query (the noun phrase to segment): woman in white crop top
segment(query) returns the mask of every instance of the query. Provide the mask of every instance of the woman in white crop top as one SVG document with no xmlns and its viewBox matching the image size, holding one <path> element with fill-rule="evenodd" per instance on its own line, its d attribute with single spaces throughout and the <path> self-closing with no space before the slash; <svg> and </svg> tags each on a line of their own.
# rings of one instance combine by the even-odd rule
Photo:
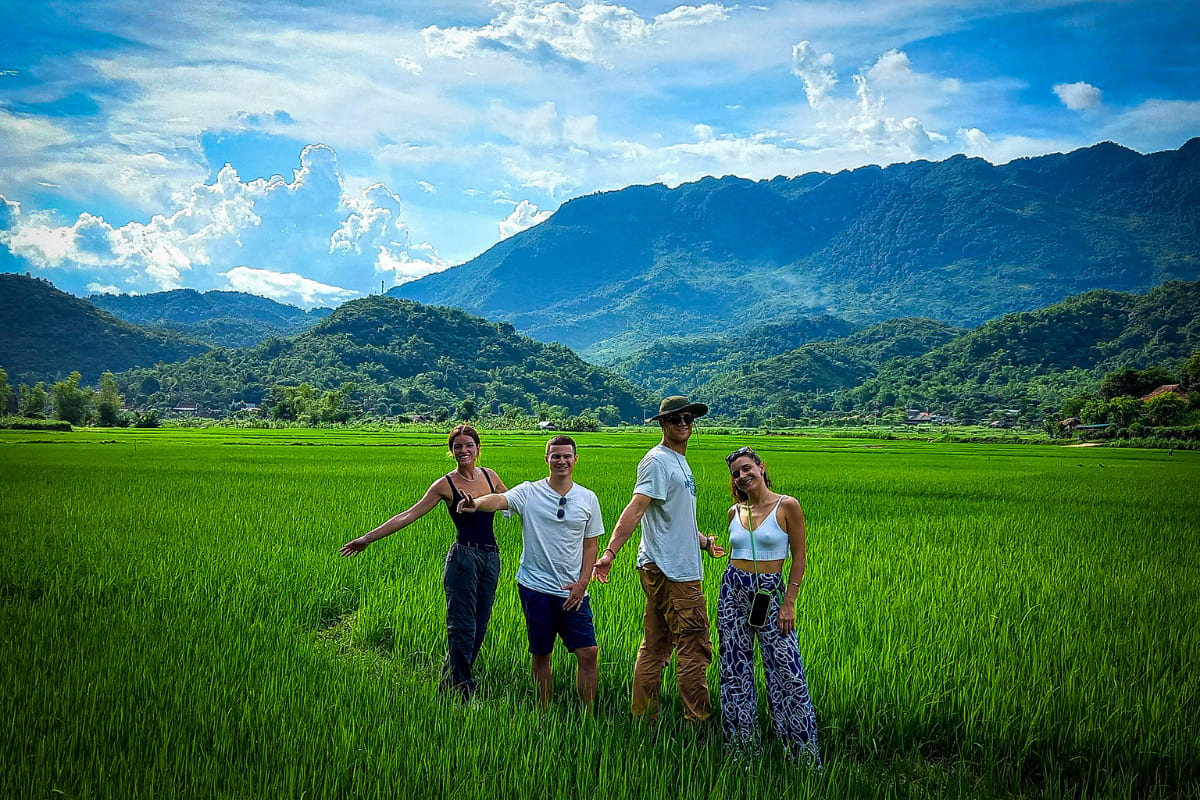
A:
<svg viewBox="0 0 1200 800">
<path fill-rule="evenodd" d="M 731 562 L 723 575 L 717 610 L 722 726 L 726 744 L 736 757 L 753 756 L 760 748 L 754 668 L 756 639 L 761 652 L 774 731 L 790 760 L 820 769 L 815 710 L 808 690 L 795 629 L 795 606 L 805 567 L 805 525 L 802 507 L 794 497 L 773 492 L 766 466 L 755 451 L 745 446 L 726 457 L 735 504 L 728 510 Z M 755 592 L 764 591 L 771 595 L 765 626 L 755 628 L 749 624 L 749 613 Z M 790 556 L 790 566 L 784 579 L 784 568 Z"/>
</svg>

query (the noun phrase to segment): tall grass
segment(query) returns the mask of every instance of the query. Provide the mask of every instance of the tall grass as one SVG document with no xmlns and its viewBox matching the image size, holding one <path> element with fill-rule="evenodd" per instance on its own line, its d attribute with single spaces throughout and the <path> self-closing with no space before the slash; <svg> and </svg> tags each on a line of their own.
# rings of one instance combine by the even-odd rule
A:
<svg viewBox="0 0 1200 800">
<path fill-rule="evenodd" d="M 642 602 L 630 550 L 621 553 L 611 584 L 592 589 L 601 651 L 601 700 L 594 719 L 574 711 L 573 659 L 555 654 L 556 704 L 546 715 L 536 709 L 514 579 L 520 549 L 517 521 L 498 522 L 504 573 L 490 636 L 479 663 L 482 701 L 463 709 L 435 691 L 445 640 L 440 569 L 452 532 L 442 509 L 350 560 L 337 557 L 337 546 L 415 501 L 434 478 L 451 468 L 441 436 L 422 434 L 206 430 L 0 434 L 0 647 L 0 746 L 5 751 L 2 797 L 643 797 L 1197 796 L 1200 792 L 1200 646 L 1197 548 L 1200 460 L 1195 453 L 698 435 L 688 453 L 700 485 L 701 525 L 723 535 L 728 498 L 723 454 L 749 442 L 765 456 L 778 490 L 797 495 L 807 511 L 810 561 L 800 602 L 799 636 L 818 713 L 826 771 L 820 776 L 788 768 L 775 749 L 749 765 L 730 763 L 714 733 L 687 730 L 668 674 L 661 725 L 653 731 L 629 720 L 627 703 Z M 577 480 L 598 492 L 609 529 L 628 499 L 637 460 L 654 439 L 625 433 L 582 435 Z M 545 475 L 540 437 L 484 434 L 483 460 L 511 484 Z M 706 588 L 714 605 L 721 564 L 709 561 Z"/>
</svg>

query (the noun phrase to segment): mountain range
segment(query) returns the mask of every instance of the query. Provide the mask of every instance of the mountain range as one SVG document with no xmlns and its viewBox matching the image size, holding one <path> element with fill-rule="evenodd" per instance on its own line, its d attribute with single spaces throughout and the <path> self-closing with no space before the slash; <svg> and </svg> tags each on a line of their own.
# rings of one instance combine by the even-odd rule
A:
<svg viewBox="0 0 1200 800">
<path fill-rule="evenodd" d="M 59 380 L 75 369 L 92 385 L 103 371 L 119 372 L 128 400 L 163 407 L 188 399 L 218 409 L 265 400 L 278 387 L 306 382 L 325 391 L 353 382 L 355 403 L 380 414 L 446 412 L 467 401 L 493 413 L 557 409 L 631 420 L 655 397 L 676 392 L 700 396 L 726 419 L 796 419 L 812 413 L 916 406 L 941 408 L 969 418 L 1001 406 L 1043 415 L 1100 380 L 1106 370 L 1177 364 L 1200 348 L 1200 138 L 1177 150 L 1143 156 L 1112 143 L 998 166 L 966 157 L 754 182 L 726 176 L 679 186 L 639 186 L 570 201 L 545 222 L 500 243 L 473 261 L 389 291 L 420 299 L 372 296 L 339 307 L 307 311 L 243 293 L 180 290 L 136 297 L 71 297 L 41 279 L 0 273 L 0 363 L 13 383 Z"/>
<path fill-rule="evenodd" d="M 607 363 L 629 356 L 664 337 L 708 338 L 804 317 L 830 315 L 861 326 L 901 317 L 924 317 L 971 328 L 1007 313 L 1037 309 L 1094 288 L 1139 293 L 1171 279 L 1200 279 L 1200 138 L 1176 150 L 1144 155 L 1112 143 L 998 165 L 960 155 L 941 162 L 917 162 L 757 181 L 727 176 L 677 186 L 636 186 L 568 201 L 546 221 L 505 240 L 469 262 L 392 289 L 388 293 L 428 304 L 457 307 L 493 320 L 510 322 L 520 331 L 540 340 L 562 342 L 593 362 Z"/>
<path fill-rule="evenodd" d="M 269 339 L 252 348 L 210 348 L 195 342 L 145 332 L 35 278 L 0 275 L 0 363 L 13 383 L 57 379 L 78 368 L 92 384 L 100 371 L 116 370 L 119 387 L 131 405 L 167 409 L 188 401 L 219 412 L 240 404 L 262 404 L 286 386 L 307 383 L 319 391 L 347 390 L 352 402 L 371 414 L 444 416 L 468 405 L 478 413 L 540 413 L 591 414 L 607 424 L 636 420 L 663 395 L 682 392 L 709 403 L 715 417 L 750 425 L 808 418 L 828 411 L 850 414 L 916 406 L 967 419 L 982 419 L 998 408 L 1016 410 L 1028 422 L 1056 413 L 1067 398 L 1095 389 L 1108 372 L 1160 365 L 1171 371 L 1200 349 L 1200 282 L 1170 281 L 1142 295 L 1095 289 L 1039 310 L 1010 313 L 971 330 L 924 318 L 899 318 L 861 328 L 829 317 L 799 319 L 791 326 L 768 324 L 709 340 L 660 340 L 655 347 L 606 368 L 590 364 L 562 345 L 541 343 L 521 335 L 509 323 L 492 323 L 457 310 L 378 296 L 347 302 L 302 334 Z"/>
</svg>

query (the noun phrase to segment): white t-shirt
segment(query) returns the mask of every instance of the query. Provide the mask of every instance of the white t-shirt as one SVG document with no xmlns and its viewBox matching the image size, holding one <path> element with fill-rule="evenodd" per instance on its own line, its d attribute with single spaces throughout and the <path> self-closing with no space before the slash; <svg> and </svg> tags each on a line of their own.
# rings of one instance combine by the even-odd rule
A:
<svg viewBox="0 0 1200 800">
<path fill-rule="evenodd" d="M 598 497 L 590 490 L 575 483 L 567 493 L 563 520 L 557 517 L 561 495 L 549 486 L 547 479 L 534 482 L 524 482 L 504 493 L 511 511 L 521 515 L 523 547 L 516 579 L 522 586 L 551 595 L 567 597 L 570 591 L 562 587 L 580 580 L 583 561 L 583 540 L 601 535 L 604 529 Z"/>
<path fill-rule="evenodd" d="M 649 496 L 652 500 L 641 520 L 641 534 L 637 562 L 638 567 L 653 561 L 667 578 L 676 582 L 700 580 L 703 574 L 696 513 L 696 486 L 694 477 L 684 457 L 660 443 L 650 450 L 639 463 L 634 493 Z"/>
</svg>

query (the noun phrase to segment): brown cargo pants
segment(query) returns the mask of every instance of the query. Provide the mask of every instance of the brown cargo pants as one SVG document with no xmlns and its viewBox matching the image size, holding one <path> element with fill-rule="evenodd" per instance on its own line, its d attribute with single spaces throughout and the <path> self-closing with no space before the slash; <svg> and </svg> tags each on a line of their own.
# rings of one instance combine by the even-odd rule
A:
<svg viewBox="0 0 1200 800">
<path fill-rule="evenodd" d="M 711 663 L 713 650 L 706 602 L 700 581 L 672 582 L 651 562 L 638 569 L 646 599 L 643 621 L 644 635 L 637 656 L 632 694 L 632 713 L 636 716 L 648 715 L 650 721 L 657 719 L 659 696 L 663 672 L 674 652 L 677 658 L 677 684 L 686 719 L 690 721 L 703 721 L 711 715 L 711 698 L 707 681 L 707 667 Z"/>
</svg>

